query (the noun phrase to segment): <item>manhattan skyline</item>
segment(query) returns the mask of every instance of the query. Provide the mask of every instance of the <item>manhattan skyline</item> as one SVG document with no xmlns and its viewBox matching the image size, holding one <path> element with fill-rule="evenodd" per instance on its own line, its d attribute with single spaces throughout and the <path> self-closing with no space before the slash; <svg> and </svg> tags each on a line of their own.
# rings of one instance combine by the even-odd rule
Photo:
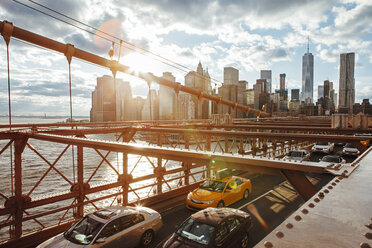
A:
<svg viewBox="0 0 372 248">
<path fill-rule="evenodd" d="M 249 81 L 249 89 L 260 76 L 260 70 L 272 70 L 272 91 L 279 88 L 279 74 L 286 73 L 286 84 L 288 89 L 301 89 L 302 73 L 302 55 L 306 53 L 307 37 L 310 36 L 310 51 L 314 56 L 314 103 L 317 98 L 317 87 L 327 80 L 334 82 L 334 87 L 338 93 L 339 81 L 339 53 L 355 52 L 355 101 L 360 103 L 363 98 L 372 98 L 372 76 L 369 71 L 372 63 L 372 4 L 367 1 L 315 1 L 298 3 L 297 1 L 276 1 L 248 2 L 232 1 L 228 2 L 210 1 L 191 2 L 173 1 L 168 3 L 145 1 L 107 1 L 100 3 L 93 1 L 40 1 L 43 5 L 72 17 L 97 28 L 102 27 L 105 31 L 185 66 L 195 71 L 199 61 L 207 68 L 211 78 L 223 83 L 223 68 L 231 66 L 239 70 L 239 79 Z M 12 100 L 13 114 L 45 114 L 68 115 L 68 73 L 66 60 L 64 56 L 25 44 L 12 39 L 10 44 L 11 68 Z M 0 2 L 0 12 L 3 20 L 8 20 L 16 26 L 48 37 L 106 57 L 111 45 L 110 43 L 46 16 L 10 0 Z M 111 75 L 109 71 L 73 59 L 72 72 L 74 115 L 88 115 L 90 106 L 90 94 L 94 89 L 96 78 L 105 75 Z M 172 72 L 178 82 L 184 83 L 184 77 L 187 73 L 123 49 L 120 62 L 145 72 L 149 71 L 159 76 L 166 71 Z M 5 54 L 6 48 L 3 39 L 0 45 L 2 51 L 0 85 L 0 114 L 7 115 L 6 58 Z M 145 97 L 148 91 L 146 83 L 119 73 L 118 77 L 131 82 L 133 94 Z M 34 7 L 42 8 L 28 1 L 19 1 Z M 116 49 L 114 57 L 119 53 Z"/>
</svg>

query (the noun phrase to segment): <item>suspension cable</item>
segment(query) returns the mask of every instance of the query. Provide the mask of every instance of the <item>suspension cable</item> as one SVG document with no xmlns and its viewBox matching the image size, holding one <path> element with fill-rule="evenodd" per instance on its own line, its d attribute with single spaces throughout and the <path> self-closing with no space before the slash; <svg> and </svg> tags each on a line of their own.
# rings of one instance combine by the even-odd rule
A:
<svg viewBox="0 0 372 248">
<path fill-rule="evenodd" d="M 28 0 L 28 1 L 48 10 L 66 18 L 96 31 L 97 33 L 92 32 L 69 22 L 40 10 L 23 3 L 16 0 L 11 0 L 28 8 L 32 9 L 40 13 L 67 24 L 86 32 L 99 37 L 107 41 L 117 43 L 111 39 L 116 39 L 120 41 L 119 47 L 123 46 L 131 50 L 138 53 L 149 57 L 155 60 L 165 64 L 176 69 L 187 73 L 188 71 L 193 70 L 188 67 L 159 55 L 127 41 L 123 40 L 118 37 L 112 35 L 80 21 L 48 7 L 32 0 Z M 222 85 L 223 83 L 216 79 L 210 77 L 211 81 L 217 86 L 217 84 Z M 206 77 L 205 75 L 195 74 L 199 78 L 205 79 Z M 98 34 L 98 32 L 107 36 L 111 38 L 104 37 Z M 128 44 L 124 46 L 123 43 Z"/>
</svg>

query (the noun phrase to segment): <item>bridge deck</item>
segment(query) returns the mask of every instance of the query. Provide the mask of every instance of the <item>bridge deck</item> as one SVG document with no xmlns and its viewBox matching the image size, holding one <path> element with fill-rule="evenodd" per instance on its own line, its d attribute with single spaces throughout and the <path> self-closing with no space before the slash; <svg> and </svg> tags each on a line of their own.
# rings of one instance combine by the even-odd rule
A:
<svg viewBox="0 0 372 248">
<path fill-rule="evenodd" d="M 370 148 L 360 157 L 365 156 L 354 166 L 358 167 L 346 178 L 336 177 L 327 185 L 307 202 L 298 210 L 254 247 L 372 247 L 372 186 L 371 182 L 372 176 L 372 148 Z"/>
</svg>

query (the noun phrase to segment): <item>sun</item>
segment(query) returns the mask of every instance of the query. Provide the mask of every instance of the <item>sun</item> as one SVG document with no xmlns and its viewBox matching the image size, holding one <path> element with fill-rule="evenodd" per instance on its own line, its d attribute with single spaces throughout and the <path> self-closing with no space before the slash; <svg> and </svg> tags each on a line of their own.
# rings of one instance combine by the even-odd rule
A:
<svg viewBox="0 0 372 248">
<path fill-rule="evenodd" d="M 148 56 L 143 55 L 135 52 L 134 52 L 125 56 L 120 59 L 120 63 L 124 65 L 129 66 L 132 71 L 137 72 L 151 72 L 155 74 L 161 73 L 161 67 L 159 64 L 159 62 Z"/>
</svg>

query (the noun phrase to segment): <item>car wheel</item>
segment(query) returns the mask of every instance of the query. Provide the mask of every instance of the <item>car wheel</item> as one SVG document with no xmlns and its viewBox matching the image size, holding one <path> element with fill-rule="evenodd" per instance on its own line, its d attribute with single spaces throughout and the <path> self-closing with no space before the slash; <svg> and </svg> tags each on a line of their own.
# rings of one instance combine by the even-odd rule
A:
<svg viewBox="0 0 372 248">
<path fill-rule="evenodd" d="M 249 239 L 248 234 L 249 233 L 245 232 L 243 237 L 241 241 L 241 247 L 244 248 L 248 247 L 248 243 Z"/>
<path fill-rule="evenodd" d="M 224 202 L 222 201 L 220 201 L 219 203 L 218 201 L 217 208 L 221 208 L 225 206 Z"/>
<path fill-rule="evenodd" d="M 249 191 L 247 188 L 244 192 L 243 197 L 243 199 L 248 199 L 249 195 Z"/>
<path fill-rule="evenodd" d="M 151 230 L 146 230 L 148 231 L 144 232 L 141 238 L 141 247 L 146 247 L 150 245 L 153 241 L 154 237 L 154 232 Z"/>
</svg>

